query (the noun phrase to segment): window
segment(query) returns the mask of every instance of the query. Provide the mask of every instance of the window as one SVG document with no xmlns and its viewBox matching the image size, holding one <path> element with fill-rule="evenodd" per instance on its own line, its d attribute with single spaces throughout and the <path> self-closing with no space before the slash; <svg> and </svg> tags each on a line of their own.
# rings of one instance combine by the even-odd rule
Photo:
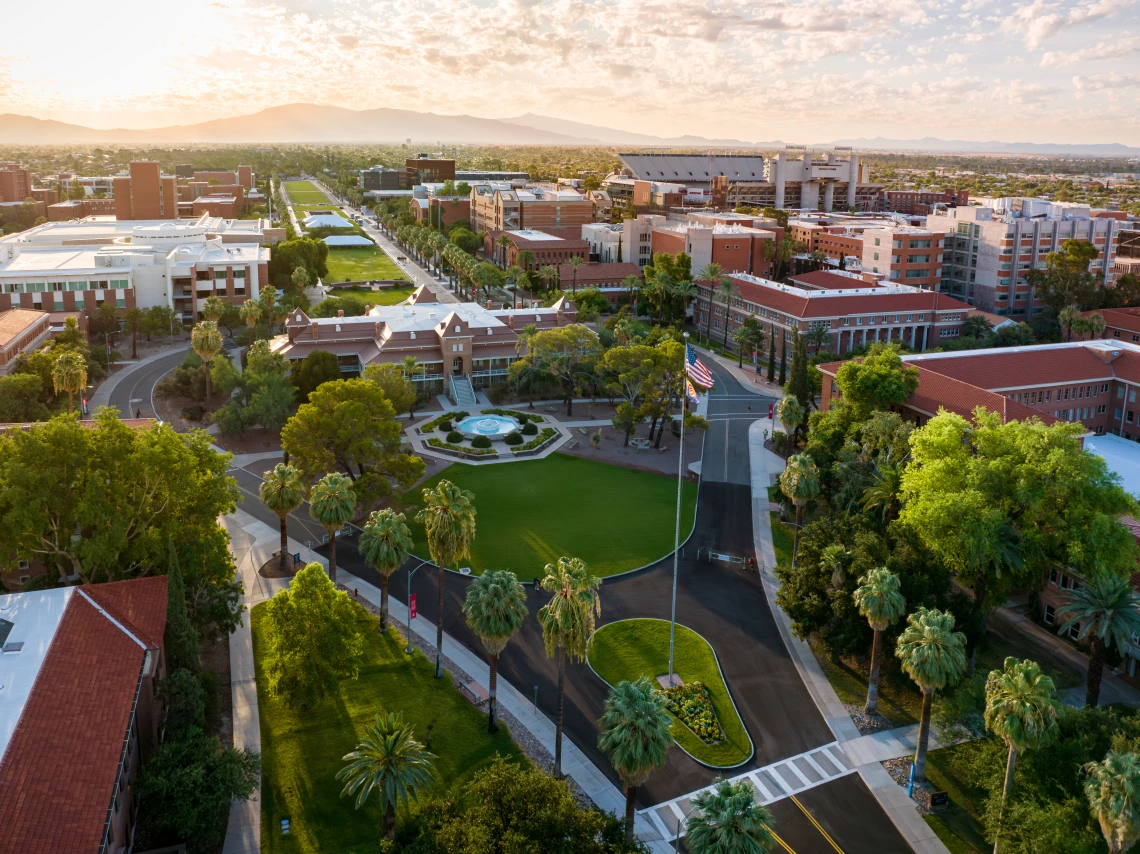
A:
<svg viewBox="0 0 1140 854">
<path fill-rule="evenodd" d="M 1043 621 L 1048 625 L 1055 625 L 1055 609 L 1053 605 L 1045 604 L 1043 611 Z"/>
</svg>

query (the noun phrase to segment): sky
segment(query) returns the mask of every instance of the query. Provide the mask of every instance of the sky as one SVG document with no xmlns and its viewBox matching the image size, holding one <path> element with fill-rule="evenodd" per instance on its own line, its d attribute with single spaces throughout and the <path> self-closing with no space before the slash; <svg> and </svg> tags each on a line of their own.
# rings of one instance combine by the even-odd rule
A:
<svg viewBox="0 0 1140 854">
<path fill-rule="evenodd" d="M 1140 144 L 1140 0 L 775 0 L 765 3 L 712 0 L 130 0 L 11 3 L 3 14 L 7 36 L 0 44 L 0 114 L 8 112 L 98 127 L 156 127 L 247 114 L 286 103 L 313 102 L 358 109 L 385 107 L 499 118 L 528 112 L 664 136 L 683 134 L 806 144 L 861 137 Z"/>
</svg>

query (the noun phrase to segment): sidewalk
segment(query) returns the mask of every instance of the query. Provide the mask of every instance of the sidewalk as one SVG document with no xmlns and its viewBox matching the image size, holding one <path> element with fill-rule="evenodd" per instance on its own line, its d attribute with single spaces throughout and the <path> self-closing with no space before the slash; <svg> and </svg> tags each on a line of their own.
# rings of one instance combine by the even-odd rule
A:
<svg viewBox="0 0 1140 854">
<path fill-rule="evenodd" d="M 766 362 L 761 364 L 761 373 L 757 374 L 754 367 L 746 362 L 744 367 L 738 367 L 736 362 L 695 344 L 692 344 L 693 348 L 704 357 L 711 359 L 730 372 L 746 391 L 759 395 L 772 396 L 779 398 L 783 396 L 783 389 L 776 382 L 768 383 L 766 379 Z"/>
<path fill-rule="evenodd" d="M 907 727 L 871 736 L 861 736 L 823 671 L 809 646 L 791 633 L 789 620 L 775 602 L 779 584 L 774 572 L 776 561 L 770 521 L 767 490 L 784 467 L 784 460 L 763 447 L 763 430 L 775 428 L 768 419 L 759 419 L 749 428 L 749 451 L 752 479 L 753 524 L 755 548 L 759 558 L 762 582 L 780 634 L 808 690 L 835 737 L 856 767 L 859 774 L 899 832 L 917 854 L 949 854 L 949 851 L 917 811 L 915 804 L 894 781 L 880 763 L 879 755 L 905 748 L 901 755 L 911 751 L 905 741 Z"/>
</svg>

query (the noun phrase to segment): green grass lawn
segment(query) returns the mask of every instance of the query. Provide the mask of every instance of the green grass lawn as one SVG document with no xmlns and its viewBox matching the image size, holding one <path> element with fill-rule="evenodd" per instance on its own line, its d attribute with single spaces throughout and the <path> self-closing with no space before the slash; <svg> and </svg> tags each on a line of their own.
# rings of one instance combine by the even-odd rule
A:
<svg viewBox="0 0 1140 854">
<path fill-rule="evenodd" d="M 753 745 L 733 704 L 712 648 L 701 636 L 679 624 L 676 628 L 674 669 L 684 682 L 701 681 L 708 688 L 718 718 L 726 736 L 725 741 L 712 745 L 705 744 L 679 720 L 674 719 L 673 736 L 678 745 L 703 763 L 716 767 L 731 767 L 747 761 L 753 753 Z M 667 673 L 670 622 L 656 619 L 634 619 L 607 624 L 598 629 L 591 639 L 588 654 L 589 664 L 611 687 L 623 680 L 634 680 L 643 675 L 653 679 Z"/>
<path fill-rule="evenodd" d="M 257 679 L 262 749 L 262 853 L 283 854 L 295 852 L 341 852 L 345 854 L 371 854 L 376 851 L 382 814 L 374 798 L 360 810 L 354 809 L 354 799 L 340 799 L 341 784 L 334 777 L 343 765 L 341 757 L 352 749 L 375 714 L 400 710 L 413 723 L 417 739 L 424 742 L 430 730 L 430 749 L 438 757 L 434 762 L 440 792 L 451 786 L 459 790 L 498 753 L 523 761 L 504 724 L 494 737 L 486 733 L 486 717 L 460 695 L 448 674 L 441 680 L 434 679 L 434 667 L 419 651 L 408 657 L 394 631 L 380 635 L 377 620 L 360 609 L 366 640 L 365 658 L 357 680 L 342 682 L 339 693 L 308 713 L 293 712 L 281 700 L 270 697 L 262 687 L 262 634 L 264 606 L 259 604 L 250 614 Z M 291 820 L 291 835 L 282 836 L 279 822 L 285 817 Z"/>
<path fill-rule="evenodd" d="M 363 312 L 363 305 L 395 305 L 403 301 L 415 290 L 410 288 L 395 288 L 376 291 L 360 288 L 348 288 L 331 290 L 329 295 L 333 297 L 348 299 L 360 304 Z"/>
<path fill-rule="evenodd" d="M 510 569 L 524 582 L 542 574 L 545 565 L 564 555 L 582 558 L 595 576 L 606 576 L 643 566 L 669 554 L 673 548 L 677 483 L 673 478 L 566 455 L 552 454 L 544 459 L 486 466 L 455 463 L 407 494 L 410 520 L 422 504 L 422 488 L 430 488 L 444 478 L 474 493 L 477 529 L 470 560 L 462 561 L 477 573 L 486 568 Z M 697 485 L 685 482 L 681 537 L 682 543 L 692 528 L 696 503 Z M 422 526 L 412 525 L 416 555 L 429 557 Z"/>
<path fill-rule="evenodd" d="M 285 182 L 285 187 L 292 202 L 296 205 L 331 205 L 332 203 L 311 181 L 297 181 Z"/>
<path fill-rule="evenodd" d="M 330 248 L 327 259 L 328 273 L 327 282 L 364 281 L 371 279 L 381 280 L 406 279 L 405 275 L 390 257 L 376 246 L 356 248 Z"/>
<path fill-rule="evenodd" d="M 778 565 L 791 565 L 794 543 L 794 527 L 779 520 L 780 513 L 770 513 L 774 548 Z"/>
</svg>

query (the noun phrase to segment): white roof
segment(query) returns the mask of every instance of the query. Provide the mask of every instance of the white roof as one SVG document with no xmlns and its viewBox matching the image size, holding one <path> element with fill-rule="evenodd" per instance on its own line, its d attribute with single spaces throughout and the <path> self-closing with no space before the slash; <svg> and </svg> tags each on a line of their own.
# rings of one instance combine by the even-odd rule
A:
<svg viewBox="0 0 1140 854">
<path fill-rule="evenodd" d="M 337 214 L 331 213 L 321 213 L 323 214 L 310 215 L 303 221 L 302 226 L 307 229 L 324 227 L 341 228 L 352 228 L 352 223 Z"/>
<path fill-rule="evenodd" d="M 526 240 L 537 241 L 560 241 L 564 239 L 539 230 L 529 229 L 510 230 L 508 233 L 519 237 Z"/>
<path fill-rule="evenodd" d="M 322 241 L 331 247 L 355 247 L 359 246 L 368 247 L 375 245 L 368 238 L 358 235 L 330 235 Z"/>
<path fill-rule="evenodd" d="M 1109 470 L 1121 476 L 1123 488 L 1134 497 L 1140 496 L 1140 444 L 1117 436 L 1108 434 L 1100 436 L 1087 436 L 1084 445 L 1085 449 L 1101 457 L 1105 462 Z"/>
</svg>

